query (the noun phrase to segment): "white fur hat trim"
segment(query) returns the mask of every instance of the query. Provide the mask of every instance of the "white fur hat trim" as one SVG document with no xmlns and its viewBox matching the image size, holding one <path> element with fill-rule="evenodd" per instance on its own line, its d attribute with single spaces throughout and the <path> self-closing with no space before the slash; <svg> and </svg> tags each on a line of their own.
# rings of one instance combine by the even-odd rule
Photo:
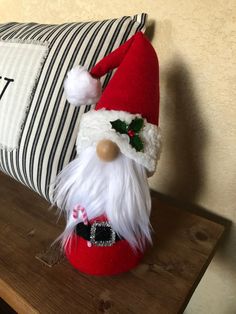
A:
<svg viewBox="0 0 236 314">
<path fill-rule="evenodd" d="M 101 109 L 102 110 L 91 110 L 83 115 L 81 118 L 76 144 L 78 154 L 88 147 L 91 146 L 95 146 L 101 139 L 109 139 L 117 144 L 123 154 L 132 159 L 138 163 L 143 165 L 150 173 L 154 173 L 158 159 L 159 159 L 161 147 L 161 139 L 160 128 L 153 124 L 149 123 L 144 118 L 144 126 L 140 132 L 139 135 L 144 145 L 143 151 L 139 152 L 129 144 L 129 135 L 117 133 L 112 127 L 110 122 L 119 119 L 126 122 L 129 125 L 135 117 L 142 118 L 141 114 L 131 114 L 127 112 Z"/>
</svg>

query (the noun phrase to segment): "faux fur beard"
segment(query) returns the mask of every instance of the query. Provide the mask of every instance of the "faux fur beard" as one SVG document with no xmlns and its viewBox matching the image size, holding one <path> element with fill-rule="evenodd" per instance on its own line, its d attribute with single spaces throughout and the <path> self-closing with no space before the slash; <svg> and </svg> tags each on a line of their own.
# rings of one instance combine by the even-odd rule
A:
<svg viewBox="0 0 236 314">
<path fill-rule="evenodd" d="M 67 245 L 69 240 L 74 231 L 77 224 L 83 220 L 80 214 L 75 220 L 72 213 L 74 206 L 79 204 L 85 208 L 89 220 L 93 219 L 101 215 L 105 215 L 116 233 L 128 241 L 133 248 L 143 250 L 147 242 L 151 242 L 150 227 L 149 219 L 151 208 L 151 200 L 146 171 L 144 167 L 120 153 L 117 159 L 111 162 L 103 162 L 98 158 L 94 147 L 90 147 L 85 150 L 73 161 L 66 166 L 58 176 L 55 183 L 54 194 L 54 202 L 61 210 L 66 212 L 67 220 L 67 224 L 65 230 L 60 238 L 63 246 Z"/>
</svg>

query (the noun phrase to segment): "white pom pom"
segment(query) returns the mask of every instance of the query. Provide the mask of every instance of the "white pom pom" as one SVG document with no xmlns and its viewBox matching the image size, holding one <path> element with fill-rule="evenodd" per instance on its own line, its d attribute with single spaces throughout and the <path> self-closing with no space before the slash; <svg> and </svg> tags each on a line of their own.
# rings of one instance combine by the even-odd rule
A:
<svg viewBox="0 0 236 314">
<path fill-rule="evenodd" d="M 102 89 L 101 84 L 99 80 L 92 77 L 85 67 L 81 66 L 77 66 L 70 70 L 65 81 L 64 86 L 65 91 L 67 100 L 74 106 L 87 105 L 95 104 L 99 99 L 101 95 Z"/>
</svg>

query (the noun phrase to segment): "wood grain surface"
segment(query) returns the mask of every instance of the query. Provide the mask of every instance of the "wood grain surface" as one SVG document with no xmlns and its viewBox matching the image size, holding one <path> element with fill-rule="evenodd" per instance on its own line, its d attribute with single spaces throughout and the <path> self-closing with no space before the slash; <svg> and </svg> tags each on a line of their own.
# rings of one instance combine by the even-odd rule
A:
<svg viewBox="0 0 236 314">
<path fill-rule="evenodd" d="M 47 252 L 48 248 L 63 229 L 63 218 L 57 224 L 57 217 L 54 210 L 49 210 L 49 204 L 36 194 L 3 174 L 0 175 L 0 297 L 19 313 L 25 314 L 40 313 L 44 314 L 63 313 L 69 314 L 106 313 L 128 313 L 171 314 L 182 313 L 199 281 L 204 273 L 214 253 L 216 246 L 224 231 L 224 227 L 217 223 L 174 207 L 154 197 L 151 221 L 155 231 L 153 235 L 154 245 L 147 253 L 142 263 L 134 270 L 128 273 L 111 277 L 94 277 L 82 274 L 73 269 L 65 259 L 61 259 L 50 268 L 38 258 Z"/>
</svg>

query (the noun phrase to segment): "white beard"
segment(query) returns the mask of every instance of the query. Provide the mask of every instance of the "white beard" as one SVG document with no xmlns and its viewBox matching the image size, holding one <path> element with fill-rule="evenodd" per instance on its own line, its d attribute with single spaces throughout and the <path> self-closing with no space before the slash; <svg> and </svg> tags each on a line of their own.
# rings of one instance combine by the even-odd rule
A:
<svg viewBox="0 0 236 314">
<path fill-rule="evenodd" d="M 83 220 L 80 214 L 77 219 L 73 218 L 72 212 L 74 207 L 79 204 L 85 208 L 89 221 L 102 215 L 106 216 L 112 227 L 117 234 L 127 240 L 133 248 L 143 250 L 147 242 L 151 242 L 150 225 L 149 219 L 151 208 L 151 200 L 146 171 L 144 167 L 120 153 L 118 157 L 112 162 L 103 162 L 98 158 L 94 147 L 90 147 L 85 150 L 73 161 L 66 166 L 57 177 L 55 183 L 53 196 L 54 202 L 61 210 L 66 212 L 67 220 L 67 224 L 64 232 L 60 237 L 63 247 L 67 244 L 77 224 Z"/>
</svg>

